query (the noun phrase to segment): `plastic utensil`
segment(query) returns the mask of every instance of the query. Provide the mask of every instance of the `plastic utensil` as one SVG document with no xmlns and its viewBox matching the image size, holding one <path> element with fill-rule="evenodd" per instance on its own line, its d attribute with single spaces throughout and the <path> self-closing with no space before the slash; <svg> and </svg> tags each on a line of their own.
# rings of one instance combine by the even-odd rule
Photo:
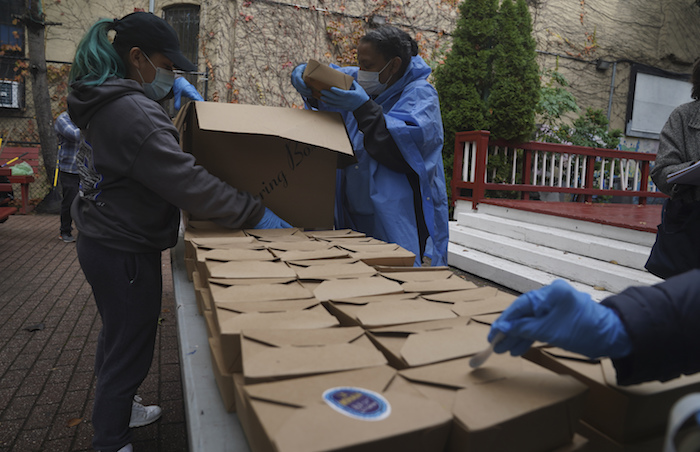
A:
<svg viewBox="0 0 700 452">
<path fill-rule="evenodd" d="M 475 355 L 470 359 L 469 364 L 471 368 L 475 369 L 483 365 L 493 352 L 495 345 L 499 342 L 505 338 L 505 333 L 499 332 L 489 344 L 489 346 Z"/>
</svg>

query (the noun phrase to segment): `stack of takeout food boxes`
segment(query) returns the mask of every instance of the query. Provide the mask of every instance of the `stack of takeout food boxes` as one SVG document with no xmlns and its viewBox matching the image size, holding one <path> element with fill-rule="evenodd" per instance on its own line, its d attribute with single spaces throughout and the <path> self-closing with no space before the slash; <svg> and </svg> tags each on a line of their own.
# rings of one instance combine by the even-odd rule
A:
<svg viewBox="0 0 700 452">
<path fill-rule="evenodd" d="M 492 288 L 480 288 L 452 274 L 448 268 L 414 268 L 415 255 L 399 246 L 349 230 L 332 230 L 336 170 L 355 161 L 351 145 L 340 114 L 222 103 L 194 102 L 182 108 L 176 120 L 183 150 L 194 154 L 198 163 L 229 184 L 259 196 L 270 210 L 300 229 L 270 230 L 229 230 L 186 214 L 185 261 L 208 332 L 214 373 L 226 409 L 236 411 L 253 451 L 442 451 L 582 451 L 588 441 L 574 432 L 587 387 L 571 376 L 563 376 L 519 358 L 497 357 L 475 371 L 468 366 L 469 357 L 486 347 L 487 322 L 503 310 L 515 297 Z"/>
</svg>

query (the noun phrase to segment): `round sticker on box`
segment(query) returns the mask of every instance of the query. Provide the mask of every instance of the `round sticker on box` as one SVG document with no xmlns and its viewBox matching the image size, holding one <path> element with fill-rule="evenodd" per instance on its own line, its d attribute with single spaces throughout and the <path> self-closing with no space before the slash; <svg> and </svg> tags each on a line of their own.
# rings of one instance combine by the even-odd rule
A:
<svg viewBox="0 0 700 452">
<path fill-rule="evenodd" d="M 331 408 L 347 416 L 357 419 L 371 421 L 383 420 L 389 416 L 391 412 L 391 407 L 386 399 L 381 395 L 373 391 L 355 387 L 336 387 L 326 390 L 323 394 L 323 399 Z"/>
</svg>

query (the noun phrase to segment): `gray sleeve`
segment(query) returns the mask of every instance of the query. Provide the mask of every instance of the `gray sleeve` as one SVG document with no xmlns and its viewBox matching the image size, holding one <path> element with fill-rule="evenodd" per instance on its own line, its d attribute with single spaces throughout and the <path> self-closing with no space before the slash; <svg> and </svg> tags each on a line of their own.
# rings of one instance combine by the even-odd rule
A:
<svg viewBox="0 0 700 452">
<path fill-rule="evenodd" d="M 661 132 L 658 151 L 656 157 L 654 166 L 650 173 L 652 179 L 659 189 L 666 194 L 671 196 L 674 192 L 674 184 L 666 182 L 666 180 L 669 174 L 683 169 L 693 164 L 700 156 L 685 148 L 685 136 L 688 131 L 683 116 L 678 109 L 672 112 Z"/>
</svg>

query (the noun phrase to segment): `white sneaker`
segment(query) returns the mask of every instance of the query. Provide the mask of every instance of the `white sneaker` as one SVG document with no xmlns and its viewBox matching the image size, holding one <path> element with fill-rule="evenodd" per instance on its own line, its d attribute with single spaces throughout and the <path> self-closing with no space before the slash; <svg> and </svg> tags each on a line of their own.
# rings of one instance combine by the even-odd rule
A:
<svg viewBox="0 0 700 452">
<path fill-rule="evenodd" d="M 142 400 L 140 396 L 136 395 L 132 403 L 132 409 L 129 427 L 132 428 L 146 426 L 156 421 L 161 417 L 162 411 L 160 407 L 156 405 L 145 406 L 140 403 Z M 129 452 L 129 450 L 125 448 L 125 452 Z"/>
<path fill-rule="evenodd" d="M 117 452 L 133 452 L 133 448 L 131 443 L 130 443 L 118 450 Z"/>
</svg>

